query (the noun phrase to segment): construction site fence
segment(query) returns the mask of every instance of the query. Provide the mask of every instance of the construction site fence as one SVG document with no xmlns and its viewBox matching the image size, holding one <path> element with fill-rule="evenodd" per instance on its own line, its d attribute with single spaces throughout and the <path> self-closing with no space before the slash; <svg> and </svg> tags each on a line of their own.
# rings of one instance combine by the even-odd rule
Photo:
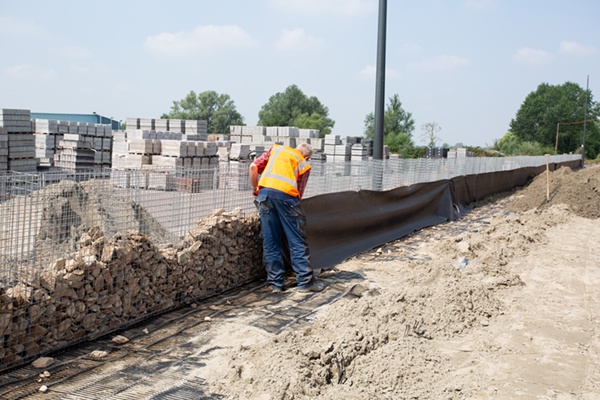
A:
<svg viewBox="0 0 600 400">
<path fill-rule="evenodd" d="M 8 172 L 0 176 L 0 372 L 79 342 L 92 339 L 131 325 L 158 313 L 203 299 L 244 284 L 264 275 L 259 219 L 254 207 L 247 162 L 230 162 L 203 169 L 182 168 L 125 170 L 58 171 L 32 174 Z M 343 163 L 311 162 L 312 169 L 304 198 L 333 193 L 366 190 L 385 190 L 462 176 L 543 166 L 548 160 L 543 157 L 363 160 Z M 574 162 L 579 156 L 561 155 L 549 157 L 549 162 L 555 164 Z"/>
</svg>

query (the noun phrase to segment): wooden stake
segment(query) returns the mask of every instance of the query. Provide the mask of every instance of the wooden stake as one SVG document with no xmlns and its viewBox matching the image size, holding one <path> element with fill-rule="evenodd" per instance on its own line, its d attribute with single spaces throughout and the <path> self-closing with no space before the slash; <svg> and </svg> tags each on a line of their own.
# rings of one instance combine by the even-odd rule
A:
<svg viewBox="0 0 600 400">
<path fill-rule="evenodd" d="M 549 202 L 549 154 L 546 154 L 546 158 L 547 174 L 547 202 Z"/>
</svg>

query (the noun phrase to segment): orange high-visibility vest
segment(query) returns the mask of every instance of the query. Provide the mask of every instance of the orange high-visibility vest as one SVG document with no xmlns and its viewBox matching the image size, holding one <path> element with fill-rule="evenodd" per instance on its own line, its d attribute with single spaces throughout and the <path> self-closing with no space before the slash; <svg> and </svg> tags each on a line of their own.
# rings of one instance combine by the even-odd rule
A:
<svg viewBox="0 0 600 400">
<path fill-rule="evenodd" d="M 267 165 L 263 172 L 258 186 L 268 188 L 279 190 L 295 197 L 299 196 L 297 185 L 297 179 L 311 168 L 300 152 L 290 147 L 279 145 L 275 145 L 271 151 Z"/>
</svg>

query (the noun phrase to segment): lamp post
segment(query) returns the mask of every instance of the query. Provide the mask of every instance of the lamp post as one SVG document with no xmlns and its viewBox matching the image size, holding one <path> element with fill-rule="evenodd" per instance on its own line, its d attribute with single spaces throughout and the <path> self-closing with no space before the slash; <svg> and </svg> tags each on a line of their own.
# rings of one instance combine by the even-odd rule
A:
<svg viewBox="0 0 600 400">
<path fill-rule="evenodd" d="M 373 182 L 373 190 L 382 190 L 383 182 L 383 142 L 384 120 L 385 82 L 386 35 L 387 0 L 379 0 L 379 7 L 378 33 L 377 56 L 376 79 L 376 87 L 374 132 L 373 153 L 373 160 L 380 160 L 381 166 L 374 169 Z"/>
</svg>

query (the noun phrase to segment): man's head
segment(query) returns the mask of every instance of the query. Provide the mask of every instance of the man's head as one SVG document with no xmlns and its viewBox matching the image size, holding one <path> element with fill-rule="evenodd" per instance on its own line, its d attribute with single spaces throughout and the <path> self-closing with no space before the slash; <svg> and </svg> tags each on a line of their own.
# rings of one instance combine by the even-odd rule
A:
<svg viewBox="0 0 600 400">
<path fill-rule="evenodd" d="M 296 150 L 300 152 L 306 160 L 310 159 L 313 153 L 313 149 L 311 145 L 306 143 L 302 143 L 296 147 Z"/>
</svg>

